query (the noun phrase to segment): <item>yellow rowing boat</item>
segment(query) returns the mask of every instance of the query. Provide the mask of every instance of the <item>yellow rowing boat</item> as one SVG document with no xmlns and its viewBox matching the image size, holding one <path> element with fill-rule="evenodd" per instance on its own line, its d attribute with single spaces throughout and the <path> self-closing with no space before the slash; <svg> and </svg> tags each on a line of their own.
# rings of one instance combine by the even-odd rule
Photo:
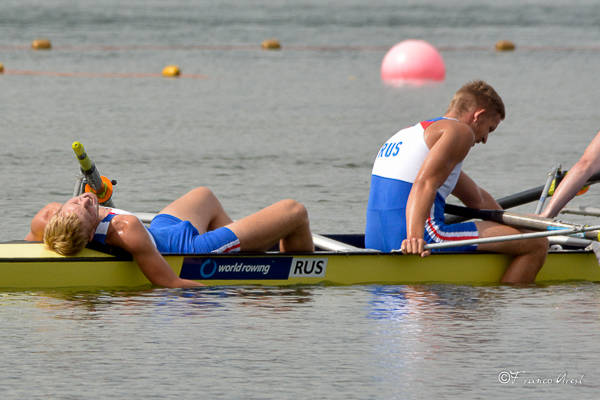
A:
<svg viewBox="0 0 600 400">
<path fill-rule="evenodd" d="M 488 253 L 436 253 L 426 258 L 364 250 L 364 235 L 332 235 L 328 237 L 313 234 L 313 238 L 320 251 L 294 254 L 274 252 L 258 253 L 177 255 L 163 255 L 175 273 L 182 278 L 196 280 L 207 285 L 268 285 L 272 286 L 325 284 L 330 285 L 445 283 L 452 284 L 486 285 L 498 283 L 510 261 L 510 256 Z M 0 289 L 48 288 L 116 288 L 150 286 L 150 284 L 129 255 L 115 248 L 86 248 L 75 256 L 65 257 L 48 250 L 42 243 L 10 242 L 0 244 Z M 591 242 L 588 238 L 582 245 L 581 239 L 567 238 L 564 243 L 575 243 L 579 250 L 550 251 L 542 269 L 535 282 L 600 281 L 600 268 L 594 251 L 580 250 Z M 497 210 L 487 211 L 450 206 L 457 215 L 492 219 L 502 223 L 519 222 L 530 228 L 529 224 L 536 223 L 535 229 L 567 228 L 565 234 L 579 233 L 599 227 L 581 227 L 544 220 L 531 221 L 531 217 L 526 218 Z M 87 155 L 81 143 L 73 142 L 73 149 L 80 163 L 82 175 L 77 182 L 74 196 L 82 193 L 87 183 L 106 200 L 103 204 L 110 205 L 113 181 L 100 176 L 94 164 Z M 538 187 L 498 200 L 504 208 L 529 202 L 539 197 L 544 188 Z M 542 232 L 500 238 L 504 240 L 521 239 L 528 235 L 547 235 Z M 600 181 L 600 173 L 591 182 Z M 150 219 L 138 213 L 140 220 Z"/>
<path fill-rule="evenodd" d="M 452 253 L 436 254 L 423 258 L 392 253 L 333 251 L 317 251 L 313 253 L 290 254 L 277 252 L 257 253 L 240 253 L 232 255 L 207 254 L 189 255 L 164 255 L 167 262 L 180 277 L 199 281 L 207 285 L 267 285 L 271 286 L 302 285 L 414 284 L 435 283 L 478 285 L 497 284 L 510 260 L 510 256 L 488 253 Z M 7 289 L 80 287 L 78 288 L 116 288 L 150 286 L 150 284 L 129 255 L 123 253 L 111 254 L 115 249 L 85 249 L 76 256 L 65 257 L 48 250 L 40 243 L 13 242 L 0 244 L 0 288 Z M 536 283 L 575 281 L 600 282 L 600 267 L 594 252 L 581 250 L 562 250 L 549 253 L 545 264 L 536 279 Z"/>
</svg>

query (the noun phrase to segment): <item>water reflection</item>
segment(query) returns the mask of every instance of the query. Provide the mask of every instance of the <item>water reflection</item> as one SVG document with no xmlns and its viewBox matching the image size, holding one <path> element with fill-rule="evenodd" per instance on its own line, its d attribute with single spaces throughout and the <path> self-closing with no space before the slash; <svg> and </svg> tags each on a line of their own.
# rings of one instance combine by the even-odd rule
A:
<svg viewBox="0 0 600 400">
<path fill-rule="evenodd" d="M 313 293 L 311 287 L 208 287 L 179 289 L 109 290 L 82 291 L 78 290 L 58 290 L 34 292 L 2 293 L 4 305 L 8 298 L 33 300 L 35 308 L 48 311 L 55 319 L 100 319 L 105 313 L 118 311 L 120 315 L 142 315 L 150 313 L 177 315 L 206 315 L 217 312 L 227 312 L 239 308 L 269 313 L 290 312 L 302 305 L 313 301 Z"/>
<path fill-rule="evenodd" d="M 415 286 L 374 286 L 370 288 L 371 292 L 370 309 L 368 315 L 369 319 L 384 320 L 404 320 L 412 318 L 423 319 L 447 318 L 449 316 L 462 319 L 472 319 L 475 311 L 478 318 L 487 317 L 492 318 L 495 309 L 488 307 L 491 292 L 490 288 L 466 286 L 444 285 L 417 285 Z"/>
</svg>

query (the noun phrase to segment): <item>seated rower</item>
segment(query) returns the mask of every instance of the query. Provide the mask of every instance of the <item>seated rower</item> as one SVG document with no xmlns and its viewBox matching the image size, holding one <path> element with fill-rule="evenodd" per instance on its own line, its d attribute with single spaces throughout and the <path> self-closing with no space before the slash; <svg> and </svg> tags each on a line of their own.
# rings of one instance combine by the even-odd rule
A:
<svg viewBox="0 0 600 400">
<path fill-rule="evenodd" d="M 307 211 L 303 205 L 291 199 L 280 201 L 238 221 L 234 221 L 227 215 L 219 201 L 208 188 L 198 187 L 166 206 L 152 221 L 149 227 L 145 227 L 137 217 L 126 211 L 99 206 L 97 197 L 90 192 L 72 198 L 63 204 L 51 203 L 40 210 L 32 220 L 31 229 L 25 239 L 31 241 L 44 241 L 49 248 L 62 255 L 74 255 L 92 241 L 96 241 L 119 247 L 130 253 L 143 273 L 153 284 L 168 287 L 201 286 L 198 282 L 178 278 L 160 253 L 192 254 L 197 253 L 218 253 L 244 251 L 266 251 L 278 243 L 281 251 L 314 251 Z"/>
<path fill-rule="evenodd" d="M 484 209 L 501 209 L 499 205 L 490 194 L 478 186 L 461 168 L 462 163 L 471 148 L 478 143 L 486 143 L 489 134 L 494 131 L 505 117 L 505 109 L 502 99 L 491 86 L 482 81 L 474 81 L 466 84 L 456 92 L 444 116 L 403 129 L 390 138 L 379 151 L 374 162 L 367 212 L 365 240 L 366 247 L 388 252 L 397 248 L 406 254 L 430 255 L 429 251 L 424 250 L 424 244 L 429 243 L 515 234 L 522 233 L 517 229 L 489 221 L 467 222 L 448 225 L 444 224 L 444 210 L 446 197 L 453 194 L 468 207 Z M 548 244 L 545 238 L 536 239 L 490 243 L 451 249 L 491 251 L 509 254 L 515 256 L 500 281 L 507 283 L 532 283 L 545 260 Z"/>
</svg>

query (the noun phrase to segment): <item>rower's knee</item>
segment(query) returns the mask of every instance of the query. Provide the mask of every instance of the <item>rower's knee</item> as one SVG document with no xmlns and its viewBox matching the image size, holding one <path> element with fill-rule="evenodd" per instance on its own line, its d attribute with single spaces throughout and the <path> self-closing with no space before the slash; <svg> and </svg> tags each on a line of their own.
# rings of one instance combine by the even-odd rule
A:
<svg viewBox="0 0 600 400">
<path fill-rule="evenodd" d="M 216 197 L 212 191 L 212 190 L 207 187 L 197 187 L 188 192 L 188 195 L 193 196 L 197 198 L 214 198 Z"/>
<path fill-rule="evenodd" d="M 292 216 L 293 220 L 304 224 L 308 224 L 308 212 L 305 206 L 301 203 L 295 200 L 291 199 L 287 199 L 280 202 L 285 209 L 288 215 Z"/>
<path fill-rule="evenodd" d="M 544 260 L 547 254 L 549 243 L 547 239 L 542 237 L 543 238 L 537 238 L 528 240 L 529 244 L 528 253 L 540 260 Z"/>
<path fill-rule="evenodd" d="M 548 249 L 549 243 L 547 238 L 543 237 L 539 238 L 537 238 L 532 240 L 532 246 L 535 252 L 546 253 Z"/>
</svg>

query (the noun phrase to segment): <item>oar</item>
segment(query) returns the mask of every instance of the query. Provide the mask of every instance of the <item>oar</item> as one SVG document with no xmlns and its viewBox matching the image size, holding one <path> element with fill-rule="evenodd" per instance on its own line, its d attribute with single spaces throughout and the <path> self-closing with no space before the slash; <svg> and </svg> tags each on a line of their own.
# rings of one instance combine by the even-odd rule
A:
<svg viewBox="0 0 600 400">
<path fill-rule="evenodd" d="M 549 238 L 549 242 L 551 246 L 554 245 L 565 246 L 579 248 L 585 248 L 593 244 L 596 245 L 600 245 L 600 242 L 592 240 L 579 238 L 568 236 L 554 236 Z"/>
<path fill-rule="evenodd" d="M 594 207 L 586 207 L 578 206 L 580 207 L 570 208 L 565 208 L 559 212 L 562 214 L 570 214 L 586 216 L 600 217 L 600 208 Z"/>
<path fill-rule="evenodd" d="M 569 235 L 581 233 L 585 234 L 587 232 L 600 230 L 600 225 L 595 226 L 581 227 L 577 227 L 544 232 L 538 232 L 508 235 L 484 238 L 463 240 L 429 244 L 424 246 L 425 250 L 441 249 L 471 245 L 475 245 L 487 243 L 493 243 L 511 241 L 553 236 L 562 235 Z"/>
<path fill-rule="evenodd" d="M 530 189 L 511 195 L 496 200 L 503 209 L 507 209 L 529 203 L 538 200 L 542 193 L 544 186 L 538 186 L 538 187 Z M 584 186 L 594 184 L 600 182 L 600 171 L 590 177 Z M 566 171 L 561 173 L 557 174 L 556 181 L 556 188 L 568 171 Z"/>
<path fill-rule="evenodd" d="M 525 190 L 496 200 L 503 209 L 507 209 L 529 203 L 539 199 L 544 189 L 544 185 Z M 468 218 L 451 215 L 446 215 L 445 222 L 449 224 L 463 221 Z M 600 182 L 600 171 L 589 178 L 586 185 L 589 185 Z M 557 174 L 556 180 L 556 187 L 560 182 L 566 173 L 566 172 Z M 447 204 L 445 211 L 448 214 L 454 214 L 448 210 L 449 204 Z"/>
<path fill-rule="evenodd" d="M 534 230 L 551 230 L 556 231 L 557 229 L 568 228 L 572 229 L 578 227 L 577 225 L 552 220 L 552 219 L 514 213 L 502 210 L 482 210 L 453 205 L 446 205 L 446 211 L 452 214 L 468 218 L 475 218 L 493 221 L 503 224 L 520 228 L 524 228 Z M 597 241 L 599 232 L 586 231 L 582 236 Z"/>
<path fill-rule="evenodd" d="M 112 183 L 108 178 L 101 176 L 96 168 L 95 164 L 88 156 L 83 146 L 80 142 L 75 141 L 72 145 L 72 148 L 75 153 L 80 164 L 81 171 L 91 189 L 98 197 L 100 204 L 110 207 L 114 207 L 111 199 L 112 193 Z"/>
</svg>

